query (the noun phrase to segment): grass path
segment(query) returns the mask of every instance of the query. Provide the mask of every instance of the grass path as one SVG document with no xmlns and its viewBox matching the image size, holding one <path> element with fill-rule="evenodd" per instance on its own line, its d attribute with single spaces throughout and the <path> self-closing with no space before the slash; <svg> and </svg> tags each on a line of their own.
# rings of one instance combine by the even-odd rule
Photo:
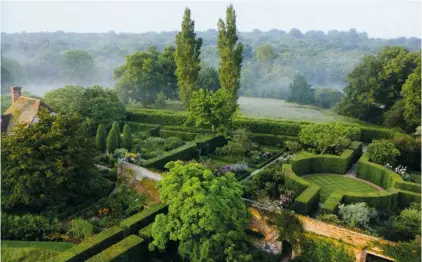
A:
<svg viewBox="0 0 422 262">
<path fill-rule="evenodd" d="M 366 181 L 349 177 L 345 177 L 344 175 L 328 174 L 322 173 L 324 174 L 314 174 L 301 177 L 310 182 L 321 186 L 321 198 L 320 202 L 324 202 L 328 198 L 331 193 L 335 191 L 342 192 L 348 191 L 349 192 L 360 192 L 364 193 L 371 192 L 378 192 L 379 190 L 371 184 L 366 183 Z"/>
</svg>

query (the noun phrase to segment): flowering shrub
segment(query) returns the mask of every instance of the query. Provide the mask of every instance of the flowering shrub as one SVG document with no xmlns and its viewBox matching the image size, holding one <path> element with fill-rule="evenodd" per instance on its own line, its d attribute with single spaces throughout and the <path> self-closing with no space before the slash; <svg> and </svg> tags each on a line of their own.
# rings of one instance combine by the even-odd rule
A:
<svg viewBox="0 0 422 262">
<path fill-rule="evenodd" d="M 287 208 L 291 207 L 294 202 L 294 200 L 296 197 L 296 193 L 292 190 L 290 190 L 286 188 L 280 186 L 279 188 L 280 198 L 280 204 L 283 208 Z"/>
<path fill-rule="evenodd" d="M 394 171 L 394 172 L 398 174 L 406 181 L 411 181 L 412 179 L 410 175 L 410 174 L 407 173 L 407 167 L 400 165 L 396 166 L 393 170 L 393 166 L 392 165 L 387 163 L 385 166 L 387 168 Z"/>
</svg>

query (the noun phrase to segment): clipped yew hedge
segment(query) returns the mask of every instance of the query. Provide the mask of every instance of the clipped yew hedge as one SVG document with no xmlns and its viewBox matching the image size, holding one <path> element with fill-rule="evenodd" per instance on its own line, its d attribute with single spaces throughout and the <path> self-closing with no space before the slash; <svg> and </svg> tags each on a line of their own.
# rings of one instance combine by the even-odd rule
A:
<svg viewBox="0 0 422 262">
<path fill-rule="evenodd" d="M 184 141 L 191 141 L 195 140 L 195 139 L 198 134 L 196 133 L 186 132 L 180 131 L 168 130 L 160 129 L 159 133 L 160 137 L 166 138 L 171 137 L 177 137 Z"/>
<path fill-rule="evenodd" d="M 150 224 L 143 228 L 139 230 L 138 234 L 141 238 L 147 240 L 145 241 L 150 242 L 152 239 L 152 227 L 153 223 Z"/>
<path fill-rule="evenodd" d="M 289 164 L 284 164 L 282 167 L 282 172 L 285 186 L 291 190 L 295 191 L 298 195 L 305 191 L 308 187 L 312 185 L 311 183 L 300 177 L 296 175 L 294 171 L 292 170 L 292 166 Z"/>
<path fill-rule="evenodd" d="M 299 141 L 299 138 L 294 136 L 270 135 L 272 134 L 251 133 L 248 133 L 248 135 L 251 139 L 253 141 L 260 144 L 260 145 L 278 147 L 283 147 L 285 141 Z"/>
<path fill-rule="evenodd" d="M 343 194 L 337 192 L 333 192 L 326 200 L 321 208 L 321 213 L 326 214 L 334 214 L 337 210 L 338 206 L 342 203 L 343 199 Z"/>
<path fill-rule="evenodd" d="M 124 230 L 120 227 L 114 226 L 78 244 L 54 257 L 49 261 L 54 262 L 75 262 L 84 261 L 97 254 L 103 250 L 120 241 L 124 238 Z"/>
<path fill-rule="evenodd" d="M 416 183 L 403 181 L 396 181 L 395 184 L 395 188 L 403 190 L 410 191 L 416 193 L 421 193 L 421 185 Z"/>
<path fill-rule="evenodd" d="M 294 204 L 294 208 L 295 212 L 300 214 L 304 214 L 304 215 L 312 213 L 313 211 L 317 209 L 319 203 L 321 187 L 320 186 L 312 184 L 296 198 Z"/>
<path fill-rule="evenodd" d="M 181 112 L 161 110 L 143 109 L 128 109 L 126 113 L 126 120 L 128 121 L 165 126 L 165 129 L 170 129 L 169 125 L 181 131 L 190 131 L 195 130 L 195 132 L 210 132 L 209 128 L 191 128 L 183 127 L 188 117 L 187 112 Z M 271 134 L 276 135 L 293 136 L 297 136 L 304 125 L 314 124 L 313 122 L 303 121 L 280 120 L 268 119 L 258 119 L 242 117 L 233 119 L 233 128 L 246 128 L 254 133 Z M 375 139 L 389 139 L 394 137 L 395 132 L 385 128 L 372 127 L 364 126 L 360 124 L 350 123 L 344 123 L 342 124 L 358 127 L 361 131 L 361 142 L 371 143 Z"/>
<path fill-rule="evenodd" d="M 185 160 L 195 158 L 197 155 L 197 146 L 195 142 L 188 142 L 188 143 L 182 146 L 167 152 L 165 152 L 161 155 L 154 158 L 148 160 L 143 163 L 142 166 L 150 168 L 152 168 L 160 170 L 164 170 L 165 168 L 164 167 L 168 162 L 178 160 Z"/>
<path fill-rule="evenodd" d="M 397 192 L 397 206 L 402 209 L 409 207 L 412 202 L 422 203 L 421 202 L 421 194 L 419 193 L 412 192 L 394 188 L 394 189 L 390 191 L 393 191 Z"/>
<path fill-rule="evenodd" d="M 398 174 L 391 170 L 383 166 L 373 163 L 369 161 L 369 153 L 365 152 L 359 160 L 357 167 L 357 177 L 367 180 L 385 189 L 391 188 L 395 186 L 396 182 L 403 182 L 403 179 Z"/>
<path fill-rule="evenodd" d="M 379 210 L 386 210 L 393 211 L 397 204 L 397 192 L 393 191 L 380 191 L 376 192 L 363 193 L 357 192 L 342 192 L 343 196 L 343 200 L 342 203 L 349 204 L 355 203 L 364 202 L 370 206 L 375 208 Z"/>
<path fill-rule="evenodd" d="M 135 235 L 130 235 L 119 242 L 106 249 L 94 256 L 87 260 L 87 262 L 100 262 L 135 261 L 141 259 L 139 256 L 142 250 L 142 244 L 144 241 L 143 239 Z"/>
<path fill-rule="evenodd" d="M 164 204 L 158 204 L 153 206 L 152 206 L 132 216 L 121 221 L 119 225 L 124 231 L 124 235 L 136 234 L 138 233 L 140 229 L 146 226 L 154 221 L 156 215 L 166 213 L 168 212 L 168 206 Z"/>
</svg>

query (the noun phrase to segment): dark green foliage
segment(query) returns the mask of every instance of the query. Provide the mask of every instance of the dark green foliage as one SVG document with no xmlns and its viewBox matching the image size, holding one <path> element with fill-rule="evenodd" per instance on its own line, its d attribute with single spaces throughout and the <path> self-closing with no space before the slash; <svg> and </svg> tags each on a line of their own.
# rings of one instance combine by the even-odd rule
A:
<svg viewBox="0 0 422 262">
<path fill-rule="evenodd" d="M 202 68 L 199 74 L 198 83 L 199 88 L 203 88 L 207 90 L 210 90 L 214 92 L 215 92 L 222 87 L 221 86 L 219 82 L 219 78 L 218 71 L 213 67 L 205 67 L 207 68 Z"/>
<path fill-rule="evenodd" d="M 298 141 L 299 139 L 298 137 L 290 136 L 283 136 L 267 134 L 252 133 L 248 133 L 248 135 L 252 141 L 265 146 L 282 147 L 284 146 L 286 142 L 293 141 Z"/>
<path fill-rule="evenodd" d="M 182 146 L 170 151 L 164 153 L 159 156 L 156 157 L 148 160 L 143 163 L 142 165 L 146 167 L 154 168 L 159 170 L 163 170 L 165 165 L 169 162 L 171 161 L 178 160 L 189 160 L 196 157 L 198 153 L 197 152 L 197 148 L 196 143 L 192 142 L 190 142 Z"/>
<path fill-rule="evenodd" d="M 120 227 L 124 228 L 125 235 L 136 234 L 137 234 L 140 229 L 144 227 L 153 222 L 156 215 L 166 213 L 168 212 L 168 206 L 163 204 L 157 204 L 153 206 L 152 206 L 147 209 L 140 212 L 130 217 L 125 219 L 120 222 Z"/>
<path fill-rule="evenodd" d="M 106 135 L 107 137 L 106 131 L 103 125 L 101 123 L 98 127 L 96 135 L 96 145 L 98 150 L 102 152 L 105 152 L 106 148 Z"/>
<path fill-rule="evenodd" d="M 326 214 L 333 214 L 337 211 L 338 205 L 342 203 L 343 198 L 343 194 L 341 193 L 333 192 L 327 199 L 323 204 L 323 205 L 321 208 L 321 213 Z"/>
<path fill-rule="evenodd" d="M 48 234 L 55 233 L 59 233 L 61 229 L 61 223 L 56 219 L 52 219 L 39 215 L 26 214 L 22 215 L 18 215 L 8 214 L 2 211 L 1 220 L 1 236 L 3 240 L 9 239 L 12 240 L 42 240 L 47 237 Z"/>
<path fill-rule="evenodd" d="M 111 154 L 118 148 L 118 135 L 115 129 L 113 127 L 109 132 L 108 136 L 107 137 L 107 145 L 106 143 L 108 153 Z"/>
<path fill-rule="evenodd" d="M 414 205 L 414 204 L 407 208 L 401 211 L 399 216 L 395 217 L 393 221 L 393 227 L 395 232 L 400 235 L 399 239 L 409 240 L 421 235 L 421 215 L 420 205 Z"/>
<path fill-rule="evenodd" d="M 315 185 L 311 185 L 296 198 L 294 204 L 294 209 L 297 213 L 306 215 L 311 213 L 317 209 L 319 202 L 321 188 L 319 186 Z"/>
<path fill-rule="evenodd" d="M 281 212 L 276 214 L 273 222 L 279 234 L 279 240 L 283 241 L 284 240 L 290 242 L 294 248 L 303 240 L 303 234 L 304 230 L 302 224 L 298 218 L 292 211 L 288 210 L 281 210 Z"/>
<path fill-rule="evenodd" d="M 312 86 L 308 84 L 305 76 L 298 74 L 297 74 L 294 79 L 292 83 L 289 86 L 289 94 L 287 100 L 288 102 L 292 102 L 297 103 L 303 105 L 308 104 L 308 105 L 316 103 L 315 102 L 315 90 L 310 87 Z"/>
<path fill-rule="evenodd" d="M 417 193 L 421 193 L 421 185 L 416 183 L 403 181 L 396 181 L 394 187 L 398 189 L 403 189 L 401 190 L 409 191 Z"/>
<path fill-rule="evenodd" d="M 343 96 L 342 92 L 338 90 L 329 88 L 316 88 L 315 91 L 315 104 L 320 107 L 325 108 L 330 108 L 334 106 L 339 102 L 340 102 Z"/>
<path fill-rule="evenodd" d="M 421 195 L 422 194 L 409 191 L 405 191 L 400 189 L 394 189 L 395 192 L 397 192 L 397 204 L 399 208 L 406 208 L 410 206 L 412 202 L 413 203 L 421 203 Z"/>
<path fill-rule="evenodd" d="M 284 184 L 284 180 L 282 171 L 281 166 L 276 166 L 278 167 L 272 168 L 268 167 L 255 174 L 251 179 L 242 181 L 245 186 L 245 197 L 252 199 L 259 199 L 262 190 L 266 197 L 267 196 L 274 199 L 279 196 L 279 186 L 282 186 Z"/>
<path fill-rule="evenodd" d="M 383 139 L 381 140 L 374 140 L 368 147 L 367 151 L 369 156 L 369 160 L 372 162 L 382 165 L 390 164 L 391 165 L 396 163 L 396 158 L 400 155 L 400 151 L 397 149 L 392 141 Z"/>
<path fill-rule="evenodd" d="M 125 124 L 124 127 L 123 132 L 122 147 L 128 149 L 126 150 L 131 150 L 132 148 L 132 135 L 130 127 L 128 124 Z"/>
<path fill-rule="evenodd" d="M 148 242 L 150 242 L 152 239 L 152 227 L 153 223 L 150 224 L 142 228 L 138 231 L 138 235 L 143 239 L 144 239 Z"/>
<path fill-rule="evenodd" d="M 348 204 L 364 202 L 369 205 L 368 206 L 376 208 L 377 210 L 392 211 L 396 208 L 398 202 L 397 195 L 394 191 L 387 191 L 381 192 L 382 191 L 378 192 L 361 193 L 355 192 L 341 192 L 343 195 L 343 203 Z"/>
<path fill-rule="evenodd" d="M 383 125 L 387 127 L 392 128 L 397 127 L 403 129 L 401 130 L 405 130 L 407 129 L 405 120 L 404 119 L 404 101 L 402 100 L 398 100 L 388 111 L 384 113 L 383 118 Z M 411 127 L 409 131 L 413 130 Z"/>
<path fill-rule="evenodd" d="M 139 252 L 142 244 L 144 240 L 139 237 L 134 235 L 130 235 L 119 242 L 106 249 L 94 256 L 87 260 L 87 262 L 122 262 L 130 260 L 139 259 Z"/>
<path fill-rule="evenodd" d="M 400 152 L 400 156 L 397 157 L 397 161 L 400 165 L 405 166 L 410 170 L 420 170 L 421 148 L 420 139 L 419 142 L 414 138 L 409 135 L 401 134 L 396 134 L 394 138 L 393 137 L 393 142 L 395 146 Z"/>
<path fill-rule="evenodd" d="M 103 194 L 108 189 L 107 181 L 91 171 L 94 167 L 95 144 L 83 134 L 79 132 L 81 119 L 76 116 L 57 114 L 53 116 L 45 110 L 40 110 L 38 114 L 39 122 L 29 128 L 24 125 L 19 127 L 11 134 L 2 136 L 1 158 L 2 162 L 2 205 L 3 211 L 18 208 L 27 208 L 41 210 L 47 207 L 52 210 L 72 204 L 77 204 L 89 198 Z"/>
<path fill-rule="evenodd" d="M 124 238 L 123 229 L 117 226 L 114 226 L 96 235 L 89 239 L 84 241 L 79 244 L 52 258 L 49 262 L 75 262 L 84 261 L 88 259 L 106 249 L 116 243 L 120 241 Z"/>
<path fill-rule="evenodd" d="M 303 240 L 300 244 L 302 252 L 300 256 L 294 259 L 293 261 L 304 262 L 354 262 L 356 259 L 353 253 L 352 248 L 342 243 L 338 245 L 337 241 L 322 237 L 311 234 L 306 234 Z"/>
</svg>

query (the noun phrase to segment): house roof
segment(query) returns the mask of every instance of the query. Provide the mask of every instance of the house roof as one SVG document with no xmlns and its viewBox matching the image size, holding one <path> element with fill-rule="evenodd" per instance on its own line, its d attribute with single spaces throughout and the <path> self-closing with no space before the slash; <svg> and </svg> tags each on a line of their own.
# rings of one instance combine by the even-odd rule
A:
<svg viewBox="0 0 422 262">
<path fill-rule="evenodd" d="M 51 112 L 54 111 L 44 103 L 38 99 L 22 96 L 20 96 L 5 112 L 2 116 L 1 131 L 3 132 L 12 130 L 17 124 L 29 124 L 33 122 L 39 111 L 40 107 L 44 107 Z"/>
</svg>

